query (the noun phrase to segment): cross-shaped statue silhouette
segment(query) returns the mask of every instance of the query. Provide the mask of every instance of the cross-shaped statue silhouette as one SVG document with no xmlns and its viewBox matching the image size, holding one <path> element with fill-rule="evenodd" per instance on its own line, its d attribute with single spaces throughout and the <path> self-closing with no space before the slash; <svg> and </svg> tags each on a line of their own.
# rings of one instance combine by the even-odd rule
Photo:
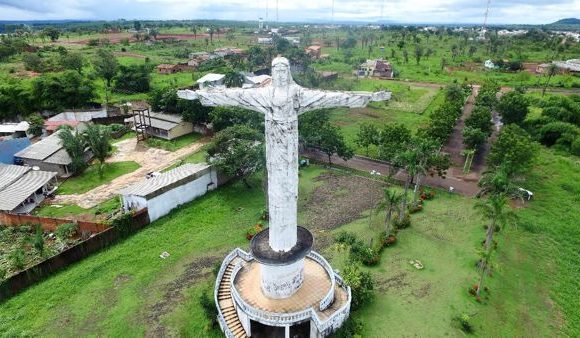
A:
<svg viewBox="0 0 580 338">
<path fill-rule="evenodd" d="M 199 99 L 204 106 L 229 106 L 240 107 L 265 114 L 266 151 L 268 178 L 268 202 L 270 218 L 269 225 L 269 244 L 273 251 L 289 251 L 297 243 L 297 208 L 298 186 L 298 116 L 308 111 L 324 108 L 339 107 L 364 107 L 371 101 L 382 101 L 390 99 L 392 93 L 383 91 L 374 93 L 366 92 L 336 92 L 310 89 L 299 86 L 292 79 L 288 59 L 278 56 L 272 63 L 272 83 L 264 87 L 248 89 L 232 88 L 194 91 L 190 90 L 180 90 L 177 95 L 183 99 L 193 100 Z"/>
</svg>

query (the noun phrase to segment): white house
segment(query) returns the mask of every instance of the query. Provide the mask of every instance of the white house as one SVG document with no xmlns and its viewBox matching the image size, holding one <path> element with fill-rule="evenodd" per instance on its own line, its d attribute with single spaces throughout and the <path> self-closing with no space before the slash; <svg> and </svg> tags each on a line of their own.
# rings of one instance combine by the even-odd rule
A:
<svg viewBox="0 0 580 338">
<path fill-rule="evenodd" d="M 487 69 L 495 69 L 496 67 L 494 63 L 490 60 L 486 60 L 484 63 L 484 67 Z"/>
<path fill-rule="evenodd" d="M 151 178 L 136 183 L 120 191 L 123 207 L 125 211 L 134 210 L 140 210 L 144 208 L 148 208 L 149 219 L 152 222 L 166 215 L 173 209 L 182 204 L 187 203 L 218 187 L 218 178 L 216 170 L 205 162 L 198 164 L 186 164 Z"/>
<path fill-rule="evenodd" d="M 219 74 L 209 73 L 204 76 L 196 81 L 199 85 L 200 89 L 215 88 L 224 87 L 224 83 L 225 75 L 221 74 Z"/>
</svg>

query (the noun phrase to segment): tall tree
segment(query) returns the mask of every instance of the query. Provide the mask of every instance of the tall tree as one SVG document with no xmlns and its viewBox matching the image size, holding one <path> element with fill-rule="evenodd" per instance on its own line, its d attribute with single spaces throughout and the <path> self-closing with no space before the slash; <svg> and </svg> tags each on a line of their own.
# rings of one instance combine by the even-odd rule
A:
<svg viewBox="0 0 580 338">
<path fill-rule="evenodd" d="M 108 105 L 108 93 L 110 92 L 111 84 L 112 79 L 116 76 L 118 68 L 118 63 L 115 57 L 111 51 L 104 49 L 98 49 L 96 58 L 93 60 L 93 64 L 96 71 L 97 75 L 103 79 L 105 86 L 105 101 Z"/>
<path fill-rule="evenodd" d="M 551 63 L 547 69 L 547 73 L 548 77 L 542 90 L 542 96 L 544 96 L 547 88 L 553 76 L 557 74 L 558 70 L 558 68 L 555 63 Z"/>
<path fill-rule="evenodd" d="M 224 83 L 226 86 L 230 88 L 235 87 L 241 87 L 244 83 L 244 76 L 238 72 L 236 71 L 229 71 L 229 72 L 225 74 Z"/>
<path fill-rule="evenodd" d="M 399 210 L 399 206 L 402 200 L 403 196 L 402 194 L 390 189 L 384 189 L 384 195 L 383 200 L 379 206 L 384 209 L 386 213 L 385 220 L 385 232 L 389 235 L 392 229 L 391 225 L 392 217 L 393 213 L 395 213 Z"/>
<path fill-rule="evenodd" d="M 369 147 L 372 145 L 378 145 L 380 138 L 380 134 L 377 127 L 373 124 L 369 123 L 364 123 L 360 125 L 359 130 L 356 137 L 356 142 L 359 146 L 364 148 L 367 156 L 369 156 Z"/>
<path fill-rule="evenodd" d="M 247 179 L 252 174 L 262 170 L 265 166 L 265 159 L 264 138 L 263 134 L 245 125 L 236 125 L 227 128 L 217 133 L 207 151 L 208 155 L 207 159 L 208 163 L 215 165 L 218 170 L 231 177 L 242 180 L 245 186 L 249 188 L 251 187 Z"/>
<path fill-rule="evenodd" d="M 522 173 L 530 167 L 537 153 L 537 147 L 525 130 L 516 125 L 512 124 L 504 127 L 493 144 L 486 160 L 488 167 L 493 168 L 503 166 L 509 178 Z"/>
<path fill-rule="evenodd" d="M 66 126 L 61 128 L 57 132 L 60 139 L 64 148 L 71 158 L 72 162 L 69 168 L 75 174 L 79 174 L 85 169 L 87 165 L 85 159 L 85 149 L 86 147 L 83 136 L 78 133 L 78 131 L 74 131 L 71 127 Z"/>
<path fill-rule="evenodd" d="M 527 100 L 523 94 L 513 91 L 502 96 L 497 105 L 497 110 L 501 115 L 503 124 L 510 124 L 514 123 L 520 125 L 524 122 L 529 111 L 528 104 Z"/>
<path fill-rule="evenodd" d="M 102 177 L 105 160 L 109 155 L 111 150 L 111 134 L 110 129 L 106 127 L 101 125 L 89 124 L 84 132 L 84 136 L 86 143 L 90 149 L 93 155 L 99 162 L 99 166 L 98 171 L 100 176 Z"/>
</svg>

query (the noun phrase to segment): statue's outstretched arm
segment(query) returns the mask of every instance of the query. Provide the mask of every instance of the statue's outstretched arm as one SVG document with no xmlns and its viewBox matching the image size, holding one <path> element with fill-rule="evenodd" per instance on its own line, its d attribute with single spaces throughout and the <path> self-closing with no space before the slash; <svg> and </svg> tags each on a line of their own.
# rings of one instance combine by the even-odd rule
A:
<svg viewBox="0 0 580 338">
<path fill-rule="evenodd" d="M 373 92 L 351 92 L 327 91 L 302 88 L 300 94 L 300 102 L 299 113 L 303 113 L 307 111 L 324 108 L 342 107 L 357 108 L 366 106 L 369 102 L 390 100 L 391 96 L 391 92 L 384 91 L 372 93 Z"/>
<path fill-rule="evenodd" d="M 259 95 L 256 89 L 226 88 L 228 89 L 197 90 L 199 91 L 187 90 L 177 90 L 178 97 L 182 99 L 193 100 L 199 99 L 203 106 L 221 106 L 240 107 L 262 113 L 265 113 L 267 109 L 263 101 L 261 102 L 262 95 Z"/>
</svg>

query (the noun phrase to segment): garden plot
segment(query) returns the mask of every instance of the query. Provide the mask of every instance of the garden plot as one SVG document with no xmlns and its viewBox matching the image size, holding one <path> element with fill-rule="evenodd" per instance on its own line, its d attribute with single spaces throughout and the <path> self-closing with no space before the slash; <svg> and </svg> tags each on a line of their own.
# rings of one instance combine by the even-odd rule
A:
<svg viewBox="0 0 580 338">
<path fill-rule="evenodd" d="M 145 147 L 137 143 L 136 137 L 112 144 L 118 149 L 111 157 L 107 159 L 107 163 L 132 161 L 137 162 L 141 167 L 127 174 L 118 177 L 107 183 L 81 194 L 61 195 L 57 195 L 52 202 L 54 204 L 72 204 L 77 205 L 83 208 L 91 208 L 114 197 L 120 189 L 144 179 L 147 173 L 161 170 L 182 158 L 196 151 L 207 142 L 203 139 L 183 147 L 173 152 L 156 148 Z"/>
</svg>

